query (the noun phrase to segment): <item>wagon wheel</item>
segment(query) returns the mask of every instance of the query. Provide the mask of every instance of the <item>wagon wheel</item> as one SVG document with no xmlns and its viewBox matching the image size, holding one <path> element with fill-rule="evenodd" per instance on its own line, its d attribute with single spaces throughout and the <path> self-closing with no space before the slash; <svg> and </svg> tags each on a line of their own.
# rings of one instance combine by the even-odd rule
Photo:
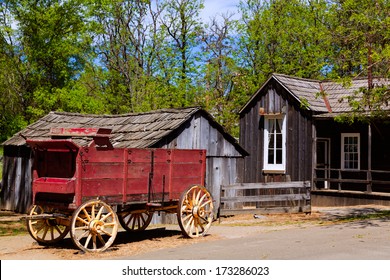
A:
<svg viewBox="0 0 390 280">
<path fill-rule="evenodd" d="M 116 214 L 109 205 L 99 200 L 90 200 L 79 206 L 73 214 L 71 222 L 71 230 L 70 232 L 73 243 L 80 249 L 86 252 L 102 252 L 112 245 L 116 237 L 118 229 L 118 219 Z"/>
<path fill-rule="evenodd" d="M 33 205 L 29 211 L 28 217 L 26 221 L 27 229 L 32 238 L 36 240 L 40 244 L 49 245 L 57 242 L 61 240 L 66 236 L 69 231 L 69 226 L 66 226 L 59 223 L 61 218 L 34 218 L 34 216 L 45 214 L 47 214 L 50 212 L 39 205 Z"/>
<path fill-rule="evenodd" d="M 150 223 L 151 221 L 154 213 L 146 210 L 138 210 L 136 211 L 123 212 L 118 215 L 119 222 L 126 231 L 130 232 L 141 231 L 145 230 Z"/>
<path fill-rule="evenodd" d="M 211 195 L 205 187 L 196 185 L 189 187 L 186 191 L 182 193 L 179 203 L 177 211 L 178 222 L 184 236 L 193 238 L 195 237 L 204 236 L 210 227 L 213 220 L 213 203 Z"/>
</svg>

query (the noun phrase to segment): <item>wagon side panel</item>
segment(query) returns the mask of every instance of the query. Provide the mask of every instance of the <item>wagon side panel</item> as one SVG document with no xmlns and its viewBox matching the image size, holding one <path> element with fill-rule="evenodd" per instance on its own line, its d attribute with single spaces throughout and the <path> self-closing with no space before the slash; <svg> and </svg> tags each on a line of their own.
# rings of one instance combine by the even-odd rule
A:
<svg viewBox="0 0 390 280">
<path fill-rule="evenodd" d="M 151 166 L 151 151 L 146 149 L 127 149 L 127 167 L 126 190 L 125 188 L 126 196 L 126 202 L 147 202 L 148 196 L 148 187 L 150 178 Z"/>
<path fill-rule="evenodd" d="M 109 203 L 118 204 L 122 202 L 123 198 L 123 190 L 122 188 L 123 184 L 124 154 L 123 149 L 102 149 L 98 150 L 93 147 L 82 149 L 80 154 L 81 166 L 81 192 L 82 202 L 92 198 L 100 197 Z"/>
<path fill-rule="evenodd" d="M 172 155 L 171 168 L 172 170 L 170 178 L 170 199 L 175 200 L 179 199 L 181 194 L 186 190 L 189 186 L 197 184 L 204 186 L 205 182 L 206 158 L 206 151 L 202 150 L 172 150 Z"/>
</svg>

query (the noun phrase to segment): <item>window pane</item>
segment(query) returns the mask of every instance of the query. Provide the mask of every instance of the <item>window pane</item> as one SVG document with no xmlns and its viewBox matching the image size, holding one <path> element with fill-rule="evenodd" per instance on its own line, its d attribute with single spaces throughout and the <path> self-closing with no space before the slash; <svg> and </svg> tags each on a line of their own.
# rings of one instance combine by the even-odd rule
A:
<svg viewBox="0 0 390 280">
<path fill-rule="evenodd" d="M 282 134 L 277 134 L 276 137 L 276 148 L 281 149 L 282 149 Z"/>
<path fill-rule="evenodd" d="M 269 141 L 268 148 L 274 148 L 274 141 L 275 143 L 274 138 L 274 134 L 270 134 L 269 137 Z"/>
<path fill-rule="evenodd" d="M 280 149 L 276 150 L 276 164 L 282 164 L 282 151 L 283 150 Z"/>
<path fill-rule="evenodd" d="M 268 152 L 268 164 L 274 164 L 274 151 L 273 149 L 269 149 Z"/>
<path fill-rule="evenodd" d="M 278 120 L 275 120 L 276 125 L 275 132 L 277 133 L 281 133 L 281 131 L 280 124 Z"/>
</svg>

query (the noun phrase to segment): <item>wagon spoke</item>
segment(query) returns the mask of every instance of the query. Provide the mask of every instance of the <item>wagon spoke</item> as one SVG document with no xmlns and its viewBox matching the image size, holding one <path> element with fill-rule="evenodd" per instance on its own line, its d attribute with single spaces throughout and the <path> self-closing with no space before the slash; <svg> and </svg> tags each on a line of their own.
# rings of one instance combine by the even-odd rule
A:
<svg viewBox="0 0 390 280">
<path fill-rule="evenodd" d="M 108 214 L 101 219 L 101 218 L 100 218 L 102 213 L 104 209 L 104 206 L 101 206 L 96 217 L 97 220 L 101 220 L 100 219 L 103 221 L 107 218 L 106 217 L 110 216 L 112 214 L 110 213 Z"/>
<path fill-rule="evenodd" d="M 127 225 L 129 225 L 132 221 L 132 226 L 134 229 L 134 222 L 135 216 L 131 215 L 130 216 L 126 224 Z"/>
<path fill-rule="evenodd" d="M 42 237 L 43 241 L 45 239 L 48 231 L 48 228 L 46 227 L 44 227 L 44 233 Z"/>
<path fill-rule="evenodd" d="M 88 234 L 84 236 L 87 236 L 84 246 L 84 247 L 88 248 L 89 243 L 92 237 L 92 233 L 91 235 L 88 231 L 87 233 Z"/>
<path fill-rule="evenodd" d="M 202 208 L 203 208 L 207 205 L 212 203 L 212 200 L 208 200 L 201 205 L 199 206 Z"/>
<path fill-rule="evenodd" d="M 192 227 L 193 222 L 194 220 L 193 216 L 189 216 L 190 218 L 188 222 L 189 223 L 187 223 L 185 228 L 188 233 L 189 231 Z"/>
<path fill-rule="evenodd" d="M 39 221 L 38 221 L 35 223 L 33 223 L 38 225 L 39 223 L 39 227 L 37 227 L 35 233 L 37 233 L 41 231 L 45 226 L 45 223 L 41 220 Z"/>
<path fill-rule="evenodd" d="M 146 222 L 146 220 L 142 214 L 140 215 L 139 216 L 142 221 L 142 224 L 145 224 Z M 141 224 L 140 223 L 140 225 L 141 225 Z"/>
<path fill-rule="evenodd" d="M 196 198 L 194 201 L 195 205 L 196 204 L 199 202 L 200 194 L 201 196 L 201 191 L 198 191 Z"/>
<path fill-rule="evenodd" d="M 207 193 L 203 194 L 204 195 L 200 198 L 199 202 L 205 201 L 203 200 L 207 197 Z"/>
<path fill-rule="evenodd" d="M 92 204 L 91 213 L 91 220 L 95 218 L 95 204 Z"/>
<path fill-rule="evenodd" d="M 113 227 L 117 225 L 117 223 L 116 222 L 112 222 L 110 223 L 106 223 L 104 224 L 106 228 L 107 227 Z"/>
<path fill-rule="evenodd" d="M 132 229 L 134 230 L 136 226 L 136 216 L 134 216 L 131 218 L 132 222 Z"/>
<path fill-rule="evenodd" d="M 104 246 L 106 243 L 101 235 L 98 233 L 97 235 L 100 241 Z M 111 236 L 111 235 L 112 234 L 108 235 Z"/>
<path fill-rule="evenodd" d="M 104 221 L 113 214 L 111 213 L 111 211 L 110 213 L 109 213 L 105 215 L 99 220 Z M 98 218 L 97 218 L 98 220 L 100 219 Z"/>
<path fill-rule="evenodd" d="M 83 211 L 83 214 L 84 212 L 86 219 L 87 217 L 88 222 L 89 222 L 93 219 L 91 217 L 85 208 L 81 210 Z M 80 218 L 79 218 L 80 220 L 82 219 Z"/>
<path fill-rule="evenodd" d="M 83 223 L 88 226 L 89 224 L 89 222 L 88 222 L 83 219 L 79 217 L 77 217 L 77 221 L 79 221 Z"/>
<path fill-rule="evenodd" d="M 61 234 L 62 232 L 60 228 L 56 225 L 52 228 L 54 229 L 59 233 Z"/>
<path fill-rule="evenodd" d="M 102 229 L 100 231 L 105 234 L 111 237 L 112 235 L 112 233 Z M 98 234 L 101 239 L 101 236 L 98 232 Z"/>
<path fill-rule="evenodd" d="M 97 244 L 96 235 L 92 235 L 93 249 L 96 250 L 97 248 Z"/>
<path fill-rule="evenodd" d="M 54 239 L 54 227 L 50 227 L 49 229 L 51 234 L 51 239 Z"/>
</svg>

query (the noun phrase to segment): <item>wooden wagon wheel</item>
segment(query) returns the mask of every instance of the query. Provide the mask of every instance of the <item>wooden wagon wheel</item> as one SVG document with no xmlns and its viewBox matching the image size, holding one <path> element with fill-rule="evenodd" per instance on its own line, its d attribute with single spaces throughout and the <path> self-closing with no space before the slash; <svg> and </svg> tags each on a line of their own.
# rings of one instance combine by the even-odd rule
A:
<svg viewBox="0 0 390 280">
<path fill-rule="evenodd" d="M 134 210 L 136 211 L 131 211 L 119 213 L 118 218 L 120 223 L 125 230 L 129 232 L 141 231 L 145 230 L 150 223 L 152 219 L 154 213 L 147 210 Z"/>
<path fill-rule="evenodd" d="M 211 195 L 205 187 L 196 185 L 189 187 L 186 191 L 182 193 L 179 203 L 177 211 L 178 222 L 184 236 L 192 238 L 204 236 L 210 227 L 213 220 L 213 201 Z"/>
<path fill-rule="evenodd" d="M 73 243 L 80 249 L 86 252 L 102 252 L 112 245 L 116 237 L 119 225 L 117 215 L 109 205 L 99 200 L 91 200 L 84 203 L 77 208 L 73 214 L 70 228 L 71 228 L 70 232 Z"/>
<path fill-rule="evenodd" d="M 36 216 L 40 215 L 48 214 L 51 212 L 39 205 L 32 205 L 29 211 L 29 213 L 26 221 L 27 229 L 32 238 L 36 240 L 40 244 L 49 245 L 57 242 L 61 240 L 66 236 L 69 231 L 69 226 L 63 225 L 59 223 L 61 218 L 54 218 L 50 217 L 46 218 L 39 218 Z"/>
</svg>

